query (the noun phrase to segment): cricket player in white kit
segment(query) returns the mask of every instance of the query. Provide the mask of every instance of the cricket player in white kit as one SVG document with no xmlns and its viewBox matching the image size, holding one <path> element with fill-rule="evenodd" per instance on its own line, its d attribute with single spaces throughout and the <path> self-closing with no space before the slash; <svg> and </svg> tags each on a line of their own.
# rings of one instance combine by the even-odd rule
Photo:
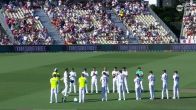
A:
<svg viewBox="0 0 196 110">
<path fill-rule="evenodd" d="M 74 69 L 73 67 L 69 74 L 70 82 L 70 84 L 69 93 L 73 92 L 72 91 L 72 86 L 74 89 L 74 93 L 76 93 L 76 71 L 75 73 Z"/>
<path fill-rule="evenodd" d="M 66 68 L 64 74 L 63 78 L 60 80 L 63 80 L 65 88 L 64 89 L 62 92 L 62 93 L 64 97 L 62 98 L 62 102 L 65 102 L 65 97 L 67 96 L 68 86 L 67 81 L 68 83 L 68 68 Z"/>
<path fill-rule="evenodd" d="M 109 72 L 105 66 L 103 71 L 102 72 L 102 76 L 105 71 L 106 75 L 108 78 L 109 80 Z M 109 82 L 108 80 L 107 87 L 107 92 L 110 93 L 109 86 Z"/>
<path fill-rule="evenodd" d="M 149 74 L 148 78 L 149 82 L 149 86 L 150 96 L 150 100 L 153 100 L 155 96 L 155 86 L 154 88 L 155 82 L 155 77 L 152 71 L 150 71 Z"/>
<path fill-rule="evenodd" d="M 141 89 L 140 78 L 138 74 L 136 74 L 136 76 L 134 80 L 135 86 L 136 101 L 137 100 L 141 100 Z"/>
<path fill-rule="evenodd" d="M 89 76 L 88 72 L 87 74 L 87 69 L 85 68 L 84 67 L 84 71 L 81 73 L 84 74 L 85 79 L 86 77 L 85 89 L 85 93 L 89 93 L 88 90 L 88 84 L 87 86 L 88 80 L 87 80 Z"/>
<path fill-rule="evenodd" d="M 123 67 L 122 73 L 124 76 L 124 83 L 127 93 L 129 93 L 128 85 L 127 80 L 128 76 L 128 72 L 126 68 L 127 67 Z"/>
<path fill-rule="evenodd" d="M 114 93 L 116 89 L 118 91 L 117 75 L 118 75 L 117 67 L 114 67 L 114 70 L 112 71 L 113 83 L 113 93 Z"/>
<path fill-rule="evenodd" d="M 168 78 L 167 71 L 165 70 L 163 70 L 163 73 L 161 77 L 162 83 L 162 95 L 161 99 L 164 99 L 164 95 L 166 92 L 167 99 L 169 99 L 168 88 Z"/>
<path fill-rule="evenodd" d="M 180 80 L 179 76 L 178 71 L 174 71 L 173 80 L 173 99 L 177 99 L 175 98 L 179 99 L 180 98 L 179 95 L 179 78 Z"/>
<path fill-rule="evenodd" d="M 125 77 L 122 73 L 122 71 L 121 69 L 118 73 L 117 77 L 118 89 L 119 98 L 118 99 L 120 102 L 121 98 L 121 94 L 123 96 L 123 100 L 125 100 L 125 91 L 124 78 Z"/>
<path fill-rule="evenodd" d="M 91 78 L 92 76 L 91 81 L 91 93 L 93 93 L 93 89 L 95 86 L 96 93 L 98 93 L 98 88 L 97 79 L 98 75 L 97 77 L 98 73 L 98 72 L 95 67 L 94 67 L 92 71 L 91 72 Z"/>
<path fill-rule="evenodd" d="M 107 91 L 108 77 L 107 75 L 104 71 L 100 79 L 102 90 L 102 101 L 105 101 L 103 100 L 107 101 Z"/>
</svg>

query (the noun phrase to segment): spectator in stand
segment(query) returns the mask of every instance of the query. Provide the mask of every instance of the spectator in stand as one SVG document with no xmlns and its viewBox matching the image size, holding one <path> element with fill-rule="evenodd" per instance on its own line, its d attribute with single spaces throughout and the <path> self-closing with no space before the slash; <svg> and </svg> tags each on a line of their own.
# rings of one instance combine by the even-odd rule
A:
<svg viewBox="0 0 196 110">
<path fill-rule="evenodd" d="M 14 36 L 14 44 L 17 45 L 49 45 L 53 44 L 53 40 L 51 38 L 48 34 L 47 30 L 41 23 L 38 16 L 34 16 L 34 10 L 32 7 L 36 6 L 37 7 L 39 2 L 33 4 L 28 0 L 29 1 L 13 2 L 9 2 L 9 4 L 5 4 L 3 8 L 5 16 L 5 19 L 8 26 L 12 32 L 12 33 Z"/>
<path fill-rule="evenodd" d="M 125 33 L 118 27 L 114 26 L 114 25 L 111 21 L 111 17 L 110 13 L 105 12 L 103 3 L 96 3 L 88 2 L 86 3 L 79 3 L 64 5 L 53 7 L 51 7 L 46 5 L 45 4 L 44 9 L 48 15 L 51 20 L 51 23 L 58 29 L 61 36 L 64 40 L 66 45 L 69 44 L 105 44 L 109 43 L 109 44 L 113 43 L 114 44 L 118 43 L 117 39 L 118 35 L 121 35 Z M 63 1 L 62 4 L 64 4 Z"/>
<path fill-rule="evenodd" d="M 114 9 L 116 13 L 121 19 L 132 33 L 133 37 L 137 38 L 139 39 L 139 43 L 145 44 L 160 43 L 172 43 L 174 39 L 170 36 L 168 37 L 164 37 L 169 34 L 167 33 L 159 31 L 161 30 L 161 29 L 158 22 L 156 21 L 149 25 L 146 25 L 148 24 L 144 22 L 147 21 L 144 19 L 150 19 L 149 16 L 151 16 L 149 11 L 148 8 L 148 4 L 144 2 L 140 2 L 136 0 L 134 1 L 128 2 L 128 1 L 124 3 L 118 3 L 114 8 Z M 149 18 L 144 18 L 147 17 Z M 163 38 L 165 39 L 162 39 Z"/>
<path fill-rule="evenodd" d="M 186 4 L 188 7 L 185 7 L 185 12 L 186 10 L 185 16 L 183 18 L 184 29 L 183 30 L 183 37 L 184 35 L 183 39 L 187 40 L 186 41 L 182 43 L 196 43 L 195 39 L 196 41 L 196 4 L 191 2 Z"/>
</svg>

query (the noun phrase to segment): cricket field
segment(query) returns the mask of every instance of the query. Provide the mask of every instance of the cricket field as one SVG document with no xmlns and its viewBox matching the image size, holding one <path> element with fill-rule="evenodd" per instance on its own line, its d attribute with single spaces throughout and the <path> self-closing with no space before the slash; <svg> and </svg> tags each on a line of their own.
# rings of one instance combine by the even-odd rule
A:
<svg viewBox="0 0 196 110">
<path fill-rule="evenodd" d="M 81 52 L 69 53 L 60 52 L 58 53 L 8 53 L 0 54 L 0 110 L 196 110 L 196 53 L 189 52 L 185 53 L 171 52 L 87 52 L 79 53 Z M 78 94 L 70 94 L 67 99 L 66 103 L 61 103 L 62 94 L 58 95 L 59 99 L 59 103 L 55 104 L 49 104 L 50 91 L 50 87 L 49 80 L 54 68 L 57 67 L 62 77 L 65 68 L 75 68 L 78 78 L 85 67 L 89 73 L 92 69 L 92 67 L 96 67 L 98 71 L 99 78 L 103 67 L 107 67 L 111 73 L 112 69 L 115 67 L 121 68 L 125 66 L 127 67 L 129 72 L 128 83 L 131 93 L 126 94 L 126 101 L 117 101 L 118 97 L 117 93 L 110 93 L 108 96 L 108 102 L 101 102 L 101 93 L 95 94 L 86 94 L 86 102 L 83 104 L 75 103 L 73 102 L 74 96 L 78 98 Z M 135 98 L 133 78 L 134 78 L 135 72 L 138 66 L 141 66 L 144 72 L 144 80 L 143 82 L 145 91 L 142 94 L 142 101 L 136 101 Z M 163 69 L 167 69 L 169 78 L 169 92 L 170 100 L 161 100 L 161 82 L 160 78 Z M 172 95 L 172 88 L 173 84 L 172 77 L 174 70 L 178 70 L 180 77 L 180 100 L 175 100 L 171 99 Z M 155 85 L 156 91 L 155 95 L 156 99 L 154 100 L 149 100 L 148 83 L 147 78 L 149 69 L 154 72 L 156 79 Z M 65 87 L 62 81 L 60 85 L 61 90 Z M 112 88 L 112 81 L 110 75 L 110 87 L 110 91 Z M 90 91 L 90 78 L 89 80 L 88 87 Z M 98 84 L 100 91 L 100 81 Z"/>
</svg>

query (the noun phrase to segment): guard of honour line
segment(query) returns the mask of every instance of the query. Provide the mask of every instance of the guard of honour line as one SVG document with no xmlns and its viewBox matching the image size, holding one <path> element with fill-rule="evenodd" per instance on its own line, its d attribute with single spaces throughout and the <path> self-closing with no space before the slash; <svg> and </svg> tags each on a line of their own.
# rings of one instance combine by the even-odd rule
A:
<svg viewBox="0 0 196 110">
<path fill-rule="evenodd" d="M 54 103 L 53 101 L 53 97 L 54 95 L 55 103 L 58 103 L 58 93 L 60 93 L 59 87 L 60 81 L 64 81 L 64 88 L 61 92 L 63 95 L 62 102 L 65 102 L 66 98 L 68 94 L 72 93 L 72 87 L 73 89 L 73 93 L 76 93 L 76 83 L 78 83 L 79 87 L 79 103 L 84 103 L 85 99 L 85 94 L 89 94 L 88 88 L 89 80 L 91 76 L 91 91 L 89 92 L 93 93 L 95 87 L 95 93 L 98 93 L 98 81 L 100 81 L 101 85 L 101 101 L 107 101 L 108 99 L 107 94 L 110 93 L 109 86 L 109 72 L 105 66 L 102 72 L 101 71 L 101 76 L 99 80 L 98 77 L 98 72 L 95 67 L 94 67 L 90 73 L 90 76 L 85 67 L 83 71 L 78 79 L 79 80 L 75 80 L 77 75 L 73 67 L 69 73 L 69 71 L 67 67 L 65 70 L 62 78 L 60 78 L 60 75 L 57 68 L 55 68 L 52 74 L 52 78 L 50 79 L 51 91 L 50 99 L 50 103 Z M 112 83 L 113 93 L 117 92 L 118 94 L 118 100 L 126 100 L 125 93 L 129 93 L 128 82 L 127 83 L 128 76 L 128 72 L 125 66 L 124 68 L 117 70 L 119 69 L 115 66 L 112 72 Z M 135 85 L 135 94 L 136 100 L 140 100 L 142 99 L 141 95 L 144 90 L 143 85 L 143 80 L 144 74 L 140 66 L 138 68 L 135 74 L 135 79 L 134 77 L 133 81 Z M 161 99 L 162 99 L 166 96 L 167 99 L 169 99 L 168 86 L 168 75 L 166 70 L 163 70 L 161 77 L 162 85 Z M 150 100 L 156 99 L 155 98 L 155 81 L 156 79 L 154 74 L 153 71 L 149 71 L 148 79 L 149 85 Z M 174 71 L 173 78 L 173 99 L 179 99 L 179 76 L 178 71 Z M 77 101 L 77 98 L 74 98 L 75 101 Z"/>
</svg>

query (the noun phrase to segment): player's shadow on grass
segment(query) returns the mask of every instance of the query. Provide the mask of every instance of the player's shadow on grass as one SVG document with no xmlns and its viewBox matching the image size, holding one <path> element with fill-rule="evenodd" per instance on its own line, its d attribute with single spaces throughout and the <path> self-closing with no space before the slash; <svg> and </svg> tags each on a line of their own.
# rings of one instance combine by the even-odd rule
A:
<svg viewBox="0 0 196 110">
<path fill-rule="evenodd" d="M 71 94 L 68 95 L 70 96 L 77 96 L 79 95 L 75 93 L 71 93 Z"/>
<path fill-rule="evenodd" d="M 184 97 L 180 97 L 180 99 L 189 99 L 196 98 L 196 96 L 182 96 Z"/>
<path fill-rule="evenodd" d="M 88 99 L 85 101 L 90 102 L 100 102 L 102 100 L 98 99 Z"/>
<path fill-rule="evenodd" d="M 143 93 L 149 93 L 149 90 L 145 90 L 143 91 L 141 92 Z M 132 93 L 135 93 L 135 90 L 131 90 L 128 92 Z M 162 90 L 155 90 L 155 92 L 162 92 Z M 169 91 L 170 91 L 170 90 L 169 89 Z"/>
</svg>

